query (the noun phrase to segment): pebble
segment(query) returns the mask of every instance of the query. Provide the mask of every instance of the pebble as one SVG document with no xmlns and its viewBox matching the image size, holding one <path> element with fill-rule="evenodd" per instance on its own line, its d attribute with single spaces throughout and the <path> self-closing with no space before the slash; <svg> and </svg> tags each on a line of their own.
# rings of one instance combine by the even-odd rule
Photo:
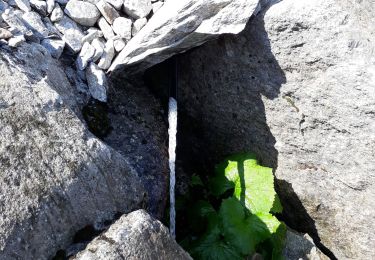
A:
<svg viewBox="0 0 375 260">
<path fill-rule="evenodd" d="M 31 8 L 29 0 L 15 0 L 16 4 L 20 10 L 21 9 L 24 13 L 25 12 L 31 11 Z"/>
<path fill-rule="evenodd" d="M 76 63 L 78 70 L 79 70 L 83 71 L 86 67 L 93 57 L 95 53 L 95 49 L 90 43 L 86 42 L 83 45 L 81 50 L 77 58 Z"/>
<path fill-rule="evenodd" d="M 121 8 L 123 4 L 123 0 L 107 0 L 105 1 L 112 5 L 115 9 L 120 10 L 121 10 Z"/>
<path fill-rule="evenodd" d="M 53 57 L 57 59 L 60 57 L 63 51 L 65 44 L 66 43 L 62 40 L 54 39 L 44 39 L 43 41 L 42 39 L 41 45 L 44 46 L 51 55 Z"/>
<path fill-rule="evenodd" d="M 46 16 L 47 14 L 47 5 L 45 1 L 37 0 L 30 0 L 30 4 L 33 9 L 38 13 L 43 16 Z"/>
<path fill-rule="evenodd" d="M 63 39 L 68 46 L 76 53 L 79 52 L 82 46 L 82 39 L 84 35 L 81 30 L 75 22 L 68 17 L 64 15 L 64 17 L 59 21 L 55 23 L 56 28 L 63 34 Z"/>
<path fill-rule="evenodd" d="M 5 22 L 17 32 L 24 34 L 29 31 L 29 30 L 23 22 L 12 10 L 8 9 L 7 9 L 1 15 Z"/>
<path fill-rule="evenodd" d="M 132 36 L 134 36 L 146 25 L 147 21 L 147 19 L 146 18 L 142 18 L 137 20 L 133 23 L 132 32 Z"/>
<path fill-rule="evenodd" d="M 89 91 L 92 97 L 102 102 L 106 102 L 107 100 L 107 90 L 108 86 L 107 79 L 105 74 L 95 63 L 91 62 L 90 63 L 86 69 L 86 76 L 89 89 Z"/>
<path fill-rule="evenodd" d="M 55 6 L 55 0 L 46 0 L 47 9 L 47 13 L 50 14 L 53 10 Z"/>
<path fill-rule="evenodd" d="M 98 64 L 98 67 L 104 70 L 108 69 L 110 66 L 115 54 L 114 43 L 112 39 L 111 39 L 107 41 L 105 45 L 104 51 Z"/>
<path fill-rule="evenodd" d="M 119 17 L 115 19 L 112 26 L 114 32 L 121 37 L 127 40 L 130 40 L 131 36 L 132 25 L 132 21 L 130 19 L 123 17 Z"/>
<path fill-rule="evenodd" d="M 34 32 L 36 36 L 42 38 L 46 38 L 48 35 L 48 30 L 41 19 L 40 15 L 35 12 L 31 12 L 26 12 L 22 17 L 22 19 L 25 21 L 25 25 Z"/>
<path fill-rule="evenodd" d="M 55 22 L 59 21 L 63 18 L 64 14 L 63 11 L 58 3 L 55 3 L 55 6 L 50 16 L 50 20 L 53 22 Z"/>
<path fill-rule="evenodd" d="M 48 35 L 51 36 L 55 36 L 61 39 L 62 38 L 62 34 L 59 31 L 52 23 L 48 17 L 45 17 L 42 19 L 45 25 L 49 32 Z"/>
<path fill-rule="evenodd" d="M 68 0 L 57 0 L 55 1 L 61 5 L 65 5 L 70 1 Z"/>
<path fill-rule="evenodd" d="M 152 9 L 152 5 L 150 0 L 124 0 L 124 12 L 130 16 L 135 19 L 137 19 L 145 17 L 150 13 Z"/>
<path fill-rule="evenodd" d="M 95 53 L 92 59 L 93 62 L 95 62 L 100 59 L 104 51 L 105 46 L 105 42 L 102 39 L 98 38 L 94 38 L 91 44 L 95 49 Z"/>
<path fill-rule="evenodd" d="M 105 1 L 104 0 L 100 0 L 100 1 L 96 3 L 96 6 L 99 10 L 103 16 L 109 24 L 113 24 L 114 20 L 120 16 L 119 14 L 114 7 L 113 7 Z"/>
<path fill-rule="evenodd" d="M 9 46 L 13 47 L 17 47 L 21 45 L 22 43 L 26 41 L 25 37 L 22 35 L 19 35 L 15 36 L 9 39 L 8 44 Z"/>
<path fill-rule="evenodd" d="M 0 28 L 0 39 L 8 39 L 12 37 L 13 35 L 11 32 L 6 29 Z"/>
<path fill-rule="evenodd" d="M 113 31 L 111 26 L 109 25 L 105 19 L 106 18 L 101 17 L 98 22 L 98 25 L 101 30 L 103 33 L 104 37 L 108 40 L 109 40 L 115 37 L 115 35 Z"/>
<path fill-rule="evenodd" d="M 116 52 L 120 52 L 125 46 L 126 44 L 124 40 L 120 38 L 121 39 L 115 39 L 113 45 L 114 43 L 114 49 L 115 47 Z"/>
<path fill-rule="evenodd" d="M 90 27 L 94 25 L 100 16 L 100 12 L 99 11 L 95 5 L 88 2 L 81 1 L 77 0 L 70 0 L 67 4 L 64 11 L 71 18 L 76 22 L 84 26 L 90 26 Z"/>
<path fill-rule="evenodd" d="M 91 43 L 93 39 L 103 37 L 103 35 L 102 31 L 99 30 L 95 28 L 90 28 L 87 30 L 87 34 L 82 38 L 82 44 L 86 42 L 87 42 Z"/>
<path fill-rule="evenodd" d="M 163 2 L 154 2 L 156 3 L 152 3 L 152 9 L 154 14 L 163 6 Z"/>
</svg>

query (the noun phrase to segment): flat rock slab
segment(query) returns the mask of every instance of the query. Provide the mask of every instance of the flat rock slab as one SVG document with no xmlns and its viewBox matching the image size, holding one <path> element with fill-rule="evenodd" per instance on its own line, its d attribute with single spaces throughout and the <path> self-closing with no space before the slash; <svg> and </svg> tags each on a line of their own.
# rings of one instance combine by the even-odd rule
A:
<svg viewBox="0 0 375 260">
<path fill-rule="evenodd" d="M 192 259 L 176 242 L 170 235 L 167 228 L 159 221 L 153 218 L 143 210 L 139 210 L 123 216 L 117 221 L 105 232 L 88 244 L 85 250 L 77 254 L 72 260 L 93 260 L 106 259 L 110 260 L 121 259 L 133 260 L 166 259 L 190 260 Z"/>
</svg>

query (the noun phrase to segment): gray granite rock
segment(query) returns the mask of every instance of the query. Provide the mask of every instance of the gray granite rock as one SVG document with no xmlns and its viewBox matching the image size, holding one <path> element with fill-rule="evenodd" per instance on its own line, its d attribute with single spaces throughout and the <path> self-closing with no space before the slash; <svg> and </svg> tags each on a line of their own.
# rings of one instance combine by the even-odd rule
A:
<svg viewBox="0 0 375 260">
<path fill-rule="evenodd" d="M 39 14 L 35 12 L 31 11 L 23 14 L 22 18 L 28 28 L 33 31 L 34 34 L 42 39 L 47 37 L 49 32 L 45 25 L 44 24 Z"/>
<path fill-rule="evenodd" d="M 105 74 L 95 63 L 92 62 L 91 61 L 86 69 L 86 76 L 89 89 L 90 93 L 93 98 L 98 100 L 102 102 L 106 102 L 107 100 L 107 95 L 108 83 L 107 78 Z"/>
<path fill-rule="evenodd" d="M 142 19 L 137 19 L 133 24 L 132 28 L 131 33 L 133 37 L 147 24 L 147 19 L 145 18 L 140 18 Z"/>
<path fill-rule="evenodd" d="M 47 9 L 47 13 L 49 14 L 52 13 L 52 12 L 55 7 L 55 0 L 46 0 Z"/>
<path fill-rule="evenodd" d="M 126 44 L 124 40 L 120 38 L 118 39 L 114 38 L 113 42 L 114 48 L 116 52 L 120 52 L 125 46 Z"/>
<path fill-rule="evenodd" d="M 30 6 L 38 13 L 43 16 L 46 16 L 47 14 L 47 5 L 45 1 L 39 0 L 30 0 Z"/>
<path fill-rule="evenodd" d="M 106 2 L 110 4 L 117 10 L 121 10 L 121 9 L 123 5 L 123 0 L 106 0 Z"/>
<path fill-rule="evenodd" d="M 93 62 L 95 62 L 100 59 L 104 51 L 105 45 L 105 41 L 98 38 L 94 38 L 91 44 L 95 49 L 95 53 L 92 59 Z"/>
<path fill-rule="evenodd" d="M 192 259 L 176 242 L 169 234 L 168 229 L 159 221 L 153 218 L 143 210 L 139 210 L 123 216 L 117 221 L 111 225 L 109 229 L 89 243 L 85 250 L 77 254 L 72 260 L 117 259 L 139 260 L 158 259 L 176 259 L 183 260 Z"/>
<path fill-rule="evenodd" d="M 131 36 L 132 25 L 132 21 L 130 19 L 123 17 L 119 17 L 115 19 L 112 25 L 113 31 L 119 36 L 127 40 L 130 40 Z M 146 21 L 147 23 L 147 20 Z"/>
<path fill-rule="evenodd" d="M 82 39 L 84 35 L 81 30 L 75 22 L 66 16 L 64 14 L 64 17 L 59 21 L 55 23 L 56 28 L 63 34 L 63 39 L 68 46 L 75 52 L 79 52 L 82 46 Z"/>
<path fill-rule="evenodd" d="M 16 35 L 14 36 L 8 40 L 8 45 L 12 47 L 19 47 L 22 43 L 26 41 L 25 37 L 23 36 L 25 35 Z"/>
<path fill-rule="evenodd" d="M 119 14 L 114 7 L 113 7 L 104 0 L 101 0 L 96 3 L 96 6 L 102 15 L 106 20 L 109 24 L 113 24 L 114 20 L 120 16 Z"/>
<path fill-rule="evenodd" d="M 2 0 L 0 0 L 0 10 L 1 12 L 5 12 L 5 10 L 9 7 L 8 3 Z"/>
<path fill-rule="evenodd" d="M 24 34 L 28 32 L 29 30 L 21 19 L 15 14 L 13 10 L 7 9 L 1 14 L 1 16 L 6 23 L 10 26 L 13 31 L 12 33 L 14 33 L 18 32 Z"/>
<path fill-rule="evenodd" d="M 77 231 L 87 226 L 111 219 L 116 212 L 129 212 L 142 206 L 144 191 L 137 174 L 126 158 L 91 134 L 82 120 L 77 91 L 70 84 L 60 64 L 48 54 L 45 48 L 37 44 L 26 43 L 11 51 L 0 49 L 0 105 L 0 156 L 1 160 L 0 169 L 1 175 L 0 184 L 0 203 L 2 208 L 0 212 L 0 259 L 52 259 L 58 249 L 67 247 Z"/>
<path fill-rule="evenodd" d="M 115 53 L 114 45 L 114 41 L 111 39 L 106 42 L 103 54 L 102 55 L 98 64 L 98 67 L 104 70 L 108 69 L 114 57 Z"/>
<path fill-rule="evenodd" d="M 65 44 L 66 43 L 62 40 L 54 39 L 45 39 L 41 41 L 41 45 L 47 49 L 47 50 L 51 55 L 53 57 L 57 59 L 59 59 L 63 51 Z"/>
<path fill-rule="evenodd" d="M 12 37 L 13 35 L 11 32 L 6 29 L 2 28 L 0 28 L 0 39 L 8 39 Z"/>
<path fill-rule="evenodd" d="M 164 3 L 159 1 L 158 2 L 152 3 L 152 9 L 154 14 L 162 7 Z"/>
<path fill-rule="evenodd" d="M 129 15 L 131 17 L 135 19 L 143 18 L 147 16 L 151 11 L 152 9 L 152 5 L 150 0 L 124 0 L 124 6 L 123 8 L 125 13 Z"/>
<path fill-rule="evenodd" d="M 103 33 L 104 37 L 108 40 L 112 39 L 116 36 L 115 35 L 112 28 L 107 22 L 105 18 L 101 17 L 98 21 L 98 25 L 100 29 Z"/>
<path fill-rule="evenodd" d="M 55 22 L 59 21 L 63 18 L 64 14 L 64 13 L 59 4 L 57 3 L 55 3 L 55 6 L 50 16 L 50 20 L 53 22 Z"/>
<path fill-rule="evenodd" d="M 64 10 L 65 13 L 76 22 L 82 25 L 87 26 L 93 26 L 96 22 L 100 16 L 100 13 L 96 6 L 88 2 L 81 1 L 77 0 L 70 0 L 67 4 Z"/>
<path fill-rule="evenodd" d="M 91 43 L 91 42 L 93 39 L 103 37 L 103 35 L 102 31 L 101 31 L 97 29 L 92 27 L 93 28 L 89 28 L 86 32 L 86 34 L 82 39 L 82 44 L 86 42 Z"/>
<path fill-rule="evenodd" d="M 15 0 L 16 3 L 18 8 L 22 10 L 23 12 L 27 12 L 31 11 L 30 3 L 29 0 Z"/>
<path fill-rule="evenodd" d="M 77 69 L 83 71 L 92 59 L 95 53 L 95 49 L 90 43 L 86 42 L 83 45 L 81 50 L 78 56 L 76 61 Z"/>
</svg>

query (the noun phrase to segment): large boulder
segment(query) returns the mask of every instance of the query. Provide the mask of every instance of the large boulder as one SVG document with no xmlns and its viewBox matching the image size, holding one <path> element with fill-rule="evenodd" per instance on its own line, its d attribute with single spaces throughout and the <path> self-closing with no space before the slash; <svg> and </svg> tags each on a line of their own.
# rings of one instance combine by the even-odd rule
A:
<svg viewBox="0 0 375 260">
<path fill-rule="evenodd" d="M 375 228 L 375 166 L 374 162 L 375 132 L 375 40 L 374 21 L 375 4 L 369 1 L 329 0 L 304 1 L 296 0 L 285 0 L 263 8 L 262 12 L 252 18 L 243 32 L 236 36 L 227 35 L 179 57 L 179 83 L 178 96 L 181 126 L 179 132 L 182 137 L 180 147 L 185 142 L 184 148 L 196 153 L 196 157 L 206 161 L 244 150 L 254 151 L 258 154 L 263 164 L 274 168 L 278 183 L 278 188 L 284 207 L 285 218 L 288 224 L 299 231 L 308 232 L 319 246 L 330 256 L 340 258 L 375 259 L 373 232 Z M 200 136 L 192 142 L 183 132 L 195 127 Z M 195 142 L 200 139 L 201 147 Z"/>
<path fill-rule="evenodd" d="M 0 259 L 50 259 L 58 249 L 70 244 L 75 232 L 90 224 L 97 224 L 110 219 L 118 212 L 128 212 L 143 206 L 145 191 L 138 175 L 126 158 L 91 134 L 80 119 L 81 115 L 80 108 L 77 102 L 78 93 L 70 84 L 62 68 L 48 53 L 46 49 L 37 44 L 24 44 L 16 50 L 0 49 L 0 222 Z"/>
<path fill-rule="evenodd" d="M 99 260 L 106 259 L 110 260 L 121 259 L 134 260 L 163 259 L 176 259 L 183 260 L 192 259 L 176 242 L 170 235 L 168 229 L 159 221 L 153 218 L 143 210 L 139 210 L 123 216 L 120 219 L 110 226 L 110 228 L 87 245 L 86 249 L 71 259 Z"/>
<path fill-rule="evenodd" d="M 135 73 L 146 69 L 176 54 L 202 44 L 208 40 L 213 39 L 224 33 L 238 33 L 243 30 L 248 20 L 258 6 L 258 0 L 217 0 L 213 1 L 201 0 L 181 0 L 177 1 L 166 1 L 162 7 L 156 12 L 148 22 L 136 36 L 130 40 L 125 47 L 115 59 L 109 70 L 112 71 L 117 70 L 121 75 L 125 67 L 127 73 Z"/>
</svg>

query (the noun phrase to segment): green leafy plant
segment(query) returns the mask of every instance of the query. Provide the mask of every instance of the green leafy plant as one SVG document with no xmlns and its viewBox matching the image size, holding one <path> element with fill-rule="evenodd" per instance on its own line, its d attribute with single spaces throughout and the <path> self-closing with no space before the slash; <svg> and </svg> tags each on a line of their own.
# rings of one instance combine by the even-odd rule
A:
<svg viewBox="0 0 375 260">
<path fill-rule="evenodd" d="M 272 169 L 259 165 L 254 154 L 246 153 L 232 156 L 216 166 L 215 175 L 207 181 L 206 185 L 194 174 L 191 185 L 194 189 L 197 185 L 200 189 L 205 189 L 202 200 L 197 201 L 189 211 L 188 217 L 191 234 L 187 235 L 181 243 L 191 254 L 196 259 L 241 259 L 259 252 L 266 259 L 282 259 L 282 252 L 284 245 L 286 227 L 284 223 L 279 221 L 273 214 L 282 212 L 282 206 L 274 188 L 274 180 Z"/>
</svg>

